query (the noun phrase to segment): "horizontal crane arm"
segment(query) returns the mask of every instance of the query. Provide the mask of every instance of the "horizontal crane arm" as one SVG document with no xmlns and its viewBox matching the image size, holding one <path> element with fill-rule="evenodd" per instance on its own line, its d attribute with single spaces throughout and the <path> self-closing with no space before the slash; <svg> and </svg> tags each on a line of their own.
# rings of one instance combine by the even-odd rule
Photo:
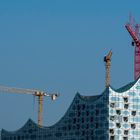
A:
<svg viewBox="0 0 140 140">
<path fill-rule="evenodd" d="M 45 93 L 37 90 L 26 89 L 18 88 L 11 87 L 1 86 L 0 84 L 0 92 L 4 92 L 15 93 L 28 94 L 37 95 L 37 93 Z"/>
</svg>

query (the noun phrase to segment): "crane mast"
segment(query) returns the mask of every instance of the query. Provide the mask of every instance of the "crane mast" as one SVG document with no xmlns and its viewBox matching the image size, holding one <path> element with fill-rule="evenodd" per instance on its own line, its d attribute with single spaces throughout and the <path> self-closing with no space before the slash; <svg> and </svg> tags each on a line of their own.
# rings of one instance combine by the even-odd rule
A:
<svg viewBox="0 0 140 140">
<path fill-rule="evenodd" d="M 43 91 L 37 90 L 26 89 L 18 88 L 8 87 L 4 86 L 0 86 L 0 92 L 6 93 L 4 92 L 11 93 L 25 94 L 34 95 L 32 96 L 37 96 L 38 98 L 38 125 L 41 126 L 42 126 L 42 110 L 43 106 L 42 101 L 43 103 L 43 98 L 44 96 L 51 97 L 52 100 L 55 100 L 58 96 L 58 94 L 53 93 L 55 94 L 49 94 Z"/>
<path fill-rule="evenodd" d="M 136 80 L 140 75 L 140 44 L 139 29 L 139 25 L 138 24 L 132 25 L 131 21 L 132 21 L 130 18 L 130 22 L 125 25 L 126 28 L 128 32 L 132 38 L 133 39 L 132 44 L 132 46 L 135 46 L 134 57 L 134 79 Z M 133 27 L 134 25 L 134 29 Z"/>
<path fill-rule="evenodd" d="M 106 87 L 110 85 L 110 65 L 111 67 L 110 61 L 111 63 L 112 50 L 109 50 L 111 51 L 107 54 L 108 55 L 104 57 L 104 61 L 106 64 L 105 63 L 106 73 L 106 79 L 105 77 L 106 83 Z"/>
</svg>

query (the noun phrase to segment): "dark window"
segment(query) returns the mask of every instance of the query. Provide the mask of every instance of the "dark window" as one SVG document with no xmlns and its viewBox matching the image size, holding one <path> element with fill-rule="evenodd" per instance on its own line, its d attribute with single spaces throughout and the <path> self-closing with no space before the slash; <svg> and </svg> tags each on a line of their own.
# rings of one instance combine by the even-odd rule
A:
<svg viewBox="0 0 140 140">
<path fill-rule="evenodd" d="M 128 117 L 123 117 L 124 122 L 128 122 Z"/>
<path fill-rule="evenodd" d="M 116 110 L 116 112 L 119 116 L 121 114 L 121 110 Z"/>
<path fill-rule="evenodd" d="M 136 111 L 132 111 L 131 113 L 134 117 L 136 115 Z"/>
<path fill-rule="evenodd" d="M 129 102 L 128 101 L 128 97 L 125 97 L 123 98 L 125 103 Z"/>
<path fill-rule="evenodd" d="M 115 120 L 115 116 L 110 116 L 110 120 L 114 121 Z"/>
<path fill-rule="evenodd" d="M 123 140 L 128 140 L 128 137 L 123 137 Z"/>
<path fill-rule="evenodd" d="M 110 103 L 110 107 L 114 108 L 115 107 L 115 103 Z"/>
<path fill-rule="evenodd" d="M 114 134 L 114 129 L 110 129 L 110 134 Z"/>
<path fill-rule="evenodd" d="M 131 124 L 131 128 L 134 129 L 136 128 L 136 124 Z"/>
<path fill-rule="evenodd" d="M 116 123 L 116 127 L 120 128 L 121 126 L 121 124 L 120 123 Z"/>
<path fill-rule="evenodd" d="M 128 109 L 129 105 L 130 104 L 124 104 L 124 108 L 127 109 Z"/>
<path fill-rule="evenodd" d="M 114 136 L 110 136 L 110 140 L 115 140 L 115 137 Z"/>
<path fill-rule="evenodd" d="M 128 135 L 129 130 L 128 132 L 128 130 L 124 130 L 124 135 Z"/>
</svg>

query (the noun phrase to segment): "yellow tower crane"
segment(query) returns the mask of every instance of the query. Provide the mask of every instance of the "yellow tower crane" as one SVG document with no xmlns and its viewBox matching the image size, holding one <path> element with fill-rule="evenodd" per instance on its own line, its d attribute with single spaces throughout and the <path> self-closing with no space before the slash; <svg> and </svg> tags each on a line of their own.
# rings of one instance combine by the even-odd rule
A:
<svg viewBox="0 0 140 140">
<path fill-rule="evenodd" d="M 53 93 L 55 94 L 49 94 L 43 91 L 37 90 L 28 89 L 16 88 L 12 87 L 0 86 L 0 92 L 14 93 L 23 94 L 27 94 L 35 96 L 39 97 L 38 98 L 38 125 L 41 126 L 42 126 L 42 104 L 43 98 L 44 96 L 51 97 L 52 100 L 54 100 L 60 95 Z"/>
<path fill-rule="evenodd" d="M 104 62 L 106 63 L 105 68 L 106 66 L 106 80 L 105 78 L 106 82 L 106 87 L 110 85 L 110 68 L 111 64 L 110 61 L 111 63 L 112 50 L 110 50 L 108 54 L 104 57 Z"/>
</svg>

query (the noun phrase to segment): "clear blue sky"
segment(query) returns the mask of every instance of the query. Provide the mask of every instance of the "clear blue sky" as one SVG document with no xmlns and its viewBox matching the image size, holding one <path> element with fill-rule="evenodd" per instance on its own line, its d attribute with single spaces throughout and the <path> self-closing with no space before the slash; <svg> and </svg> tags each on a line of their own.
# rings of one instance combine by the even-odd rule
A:
<svg viewBox="0 0 140 140">
<path fill-rule="evenodd" d="M 139 9 L 140 1 L 136 0 L 119 0 L 115 1 L 111 0 L 106 1 L 104 0 L 21 0 L 4 0 L 0 2 L 0 84 L 14 87 L 44 90 L 48 92 L 59 92 L 61 95 L 57 101 L 53 102 L 48 98 L 44 98 L 43 107 L 43 125 L 49 126 L 57 122 L 65 113 L 72 101 L 77 91 L 83 95 L 93 95 L 101 94 L 105 87 L 105 74 L 103 58 L 111 48 L 113 51 L 111 66 L 111 84 L 114 88 L 118 88 L 132 81 L 133 81 L 133 59 L 134 49 L 131 45 L 131 39 L 124 26 L 128 19 L 130 11 L 138 23 L 140 23 L 140 18 Z M 3 128 L 9 130 L 18 130 L 30 117 L 37 123 L 37 99 L 34 106 L 33 97 L 29 95 L 7 94 L 0 93 L 0 129 Z"/>
</svg>

